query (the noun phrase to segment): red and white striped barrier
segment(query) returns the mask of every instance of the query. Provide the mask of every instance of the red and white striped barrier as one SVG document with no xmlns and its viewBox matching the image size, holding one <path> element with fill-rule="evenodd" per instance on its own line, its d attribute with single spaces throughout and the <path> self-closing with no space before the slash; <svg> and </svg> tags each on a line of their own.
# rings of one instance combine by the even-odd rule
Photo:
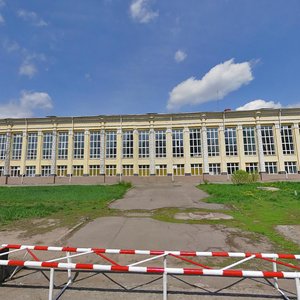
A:
<svg viewBox="0 0 300 300">
<path fill-rule="evenodd" d="M 68 282 L 63 291 L 73 282 L 71 271 L 86 271 L 103 273 L 108 272 L 150 274 L 158 274 L 163 275 L 163 299 L 167 300 L 167 275 L 174 275 L 212 276 L 221 277 L 260 278 L 274 278 L 274 287 L 283 295 L 285 294 L 279 288 L 278 279 L 294 279 L 296 283 L 296 287 L 297 299 L 300 300 L 300 267 L 289 262 L 280 261 L 277 259 L 300 260 L 300 255 L 292 254 L 259 253 L 241 252 L 212 252 L 190 251 L 141 250 L 119 249 L 89 248 L 61 247 L 48 246 L 27 245 L 3 244 L 0 250 L 0 266 L 7 267 L 46 269 L 50 269 L 49 299 L 53 300 L 54 274 L 54 270 L 68 270 Z M 222 268 L 212 268 L 194 261 L 186 257 L 203 257 L 236 258 L 240 260 Z M 233 268 L 253 259 L 259 259 L 272 263 L 272 270 L 238 270 Z M 121 265 L 105 255 L 112 254 L 117 256 L 124 255 L 145 255 L 151 257 L 128 265 Z M 85 256 L 87 255 L 95 255 L 105 260 L 109 264 L 89 263 L 72 263 L 72 259 Z M 171 267 L 167 265 L 167 257 L 172 257 L 197 266 L 197 268 Z M 58 252 L 63 255 L 44 261 L 40 260 L 32 251 L 42 252 L 46 252 L 54 254 Z M 30 255 L 34 260 L 8 259 L 8 255 L 17 255 L 23 252 Z M 136 266 L 163 258 L 163 267 L 159 266 Z M 279 271 L 278 266 L 284 266 L 285 270 Z M 289 268 L 288 272 L 285 268 Z M 60 262 L 65 260 L 67 262 Z"/>
</svg>

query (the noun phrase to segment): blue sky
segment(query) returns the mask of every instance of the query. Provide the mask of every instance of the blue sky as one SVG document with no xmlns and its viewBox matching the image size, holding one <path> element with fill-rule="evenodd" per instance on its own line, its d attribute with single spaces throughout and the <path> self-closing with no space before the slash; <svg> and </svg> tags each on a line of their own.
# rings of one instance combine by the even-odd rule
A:
<svg viewBox="0 0 300 300">
<path fill-rule="evenodd" d="M 76 1 L 0 0 L 0 117 L 23 117 L 53 115 L 61 116 L 111 114 L 129 114 L 155 112 L 221 111 L 227 108 L 253 109 L 264 107 L 273 108 L 299 106 L 300 100 L 300 0 L 96 0 Z"/>
</svg>

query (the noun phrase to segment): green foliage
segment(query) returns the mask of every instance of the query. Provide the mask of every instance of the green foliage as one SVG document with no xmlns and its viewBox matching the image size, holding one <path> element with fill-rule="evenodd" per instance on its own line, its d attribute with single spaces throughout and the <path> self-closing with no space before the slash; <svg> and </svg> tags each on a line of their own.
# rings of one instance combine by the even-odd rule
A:
<svg viewBox="0 0 300 300">
<path fill-rule="evenodd" d="M 122 198 L 126 191 L 131 185 L 127 183 L 122 183 L 114 185 L 72 186 L 46 186 L 24 187 L 0 187 L 0 225 L 8 224 L 10 222 L 27 218 L 35 218 L 44 217 L 55 214 L 56 217 L 67 218 L 77 215 L 87 215 L 100 214 L 102 210 L 107 209 L 107 204 L 114 199 Z"/>
<path fill-rule="evenodd" d="M 247 184 L 251 183 L 256 182 L 258 181 L 259 177 L 258 173 L 249 173 L 243 170 L 237 170 L 232 174 L 231 179 L 234 184 L 239 184 L 237 185 L 243 184 Z"/>
<path fill-rule="evenodd" d="M 300 182 L 274 182 L 272 183 L 256 183 L 239 185 L 225 184 L 219 184 L 201 185 L 198 187 L 212 195 L 206 200 L 209 202 L 225 204 L 230 209 L 229 212 L 234 218 L 231 224 L 241 229 L 265 235 L 272 241 L 276 243 L 280 249 L 294 252 L 299 251 L 299 247 L 296 247 L 294 243 L 286 240 L 275 230 L 276 225 L 300 225 L 300 193 L 295 193 L 295 191 L 300 191 Z M 256 189 L 260 186 L 265 186 L 276 187 L 281 190 L 276 191 L 271 191 Z"/>
</svg>

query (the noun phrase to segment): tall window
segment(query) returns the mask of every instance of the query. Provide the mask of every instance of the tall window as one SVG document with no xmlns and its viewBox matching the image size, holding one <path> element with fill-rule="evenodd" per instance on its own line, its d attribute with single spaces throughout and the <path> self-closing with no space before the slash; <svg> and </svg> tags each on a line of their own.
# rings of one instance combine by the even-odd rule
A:
<svg viewBox="0 0 300 300">
<path fill-rule="evenodd" d="M 73 176 L 83 176 L 83 165 L 74 165 L 73 168 Z"/>
<path fill-rule="evenodd" d="M 149 131 L 139 131 L 139 158 L 145 158 L 149 157 Z"/>
<path fill-rule="evenodd" d="M 133 156 L 133 131 L 124 131 L 123 134 L 123 158 L 132 158 Z"/>
<path fill-rule="evenodd" d="M 117 135 L 115 131 L 108 131 L 110 132 L 106 132 L 106 158 L 116 158 L 117 150 Z"/>
<path fill-rule="evenodd" d="M 271 174 L 277 174 L 277 162 L 265 162 L 265 165 L 266 173 Z"/>
<path fill-rule="evenodd" d="M 74 159 L 83 159 L 84 157 L 84 132 L 75 132 L 74 135 L 74 147 L 73 154 Z"/>
<path fill-rule="evenodd" d="M 36 167 L 34 166 L 26 166 L 26 176 L 29 177 L 34 177 L 36 173 Z"/>
<path fill-rule="evenodd" d="M 246 172 L 250 173 L 254 173 L 258 172 L 258 163 L 246 163 Z"/>
<path fill-rule="evenodd" d="M 45 132 L 43 135 L 43 143 L 42 158 L 47 160 L 52 158 L 52 152 L 53 134 L 50 132 Z"/>
<path fill-rule="evenodd" d="M 22 149 L 22 133 L 18 133 L 13 135 L 12 152 L 12 159 L 15 160 L 19 160 L 21 159 Z"/>
<path fill-rule="evenodd" d="M 67 175 L 67 166 L 65 165 L 61 165 L 57 166 L 57 176 L 62 177 L 68 176 Z"/>
<path fill-rule="evenodd" d="M 285 169 L 286 173 L 291 174 L 296 174 L 297 172 L 297 162 L 293 161 L 288 161 L 290 162 L 285 162 L 284 165 L 285 165 Z"/>
<path fill-rule="evenodd" d="M 203 170 L 202 168 L 202 164 L 191 164 L 191 175 L 193 176 L 202 175 Z"/>
<path fill-rule="evenodd" d="M 263 153 L 266 155 L 275 155 L 275 148 L 274 139 L 273 130 L 272 126 L 262 126 L 261 129 L 262 140 L 263 146 Z"/>
<path fill-rule="evenodd" d="M 116 176 L 116 165 L 106 165 L 105 168 L 105 172 L 106 176 Z"/>
<path fill-rule="evenodd" d="M 172 131 L 172 135 L 173 151 L 173 157 L 183 157 L 184 155 L 183 138 L 183 130 L 181 129 L 175 129 Z"/>
<path fill-rule="evenodd" d="M 42 166 L 41 169 L 41 176 L 43 177 L 47 177 L 51 175 L 51 166 L 49 165 L 45 165 L 47 166 Z"/>
<path fill-rule="evenodd" d="M 68 141 L 69 137 L 67 132 L 61 132 L 59 133 L 58 150 L 58 159 L 67 159 L 68 157 Z"/>
<path fill-rule="evenodd" d="M 229 156 L 236 156 L 237 154 L 237 143 L 236 132 L 236 128 L 225 128 L 224 134 L 225 138 L 225 143 L 226 155 Z"/>
<path fill-rule="evenodd" d="M 94 131 L 90 132 L 90 159 L 98 159 L 100 158 L 101 142 L 101 133 L 98 131 Z"/>
<path fill-rule="evenodd" d="M 149 176 L 150 174 L 150 166 L 148 165 L 139 165 L 139 176 Z"/>
<path fill-rule="evenodd" d="M 10 176 L 15 177 L 19 177 L 20 175 L 20 166 L 11 166 L 10 171 Z"/>
<path fill-rule="evenodd" d="M 207 138 L 208 152 L 208 156 L 218 156 L 219 154 L 219 149 L 218 132 L 218 128 L 207 128 Z"/>
<path fill-rule="evenodd" d="M 244 150 L 244 154 L 247 155 L 256 155 L 256 148 L 255 135 L 255 131 L 254 127 L 243 127 L 243 134 Z"/>
<path fill-rule="evenodd" d="M 190 129 L 190 153 L 191 157 L 200 157 L 201 155 L 201 129 Z"/>
<path fill-rule="evenodd" d="M 219 175 L 221 173 L 220 164 L 218 163 L 210 163 L 209 166 L 209 174 L 212 175 Z"/>
<path fill-rule="evenodd" d="M 123 165 L 123 176 L 133 176 L 133 165 Z"/>
<path fill-rule="evenodd" d="M 176 176 L 183 176 L 185 175 L 185 171 L 184 164 L 177 164 L 173 165 L 173 174 Z"/>
<path fill-rule="evenodd" d="M 155 166 L 156 172 L 156 176 L 167 176 L 167 165 L 157 165 Z"/>
<path fill-rule="evenodd" d="M 0 176 L 3 176 L 4 174 L 4 166 L 0 166 Z"/>
<path fill-rule="evenodd" d="M 6 149 L 6 144 L 7 138 L 6 134 L 0 134 L 0 160 L 4 160 L 5 159 Z"/>
<path fill-rule="evenodd" d="M 156 131 L 155 132 L 155 141 L 156 157 L 166 157 L 166 132 L 163 130 L 158 130 Z"/>
<path fill-rule="evenodd" d="M 239 163 L 227 163 L 227 172 L 228 174 L 232 174 L 236 171 L 239 170 Z"/>
<path fill-rule="evenodd" d="M 37 141 L 38 137 L 37 133 L 30 133 L 28 134 L 27 143 L 27 159 L 30 160 L 35 160 L 37 156 Z"/>
<path fill-rule="evenodd" d="M 282 144 L 283 154 L 287 155 L 292 154 L 294 154 L 294 148 L 293 139 L 292 126 L 290 125 L 283 125 L 285 126 L 281 126 L 281 138 Z"/>
<path fill-rule="evenodd" d="M 100 165 L 90 165 L 89 168 L 89 175 L 92 176 L 99 176 L 100 174 Z"/>
</svg>

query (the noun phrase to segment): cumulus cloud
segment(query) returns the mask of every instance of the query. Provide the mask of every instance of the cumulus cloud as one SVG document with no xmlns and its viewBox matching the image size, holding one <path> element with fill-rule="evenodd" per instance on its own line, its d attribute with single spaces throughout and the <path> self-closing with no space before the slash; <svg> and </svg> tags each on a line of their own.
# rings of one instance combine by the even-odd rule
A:
<svg viewBox="0 0 300 300">
<path fill-rule="evenodd" d="M 158 11 L 153 11 L 150 7 L 150 0 L 133 0 L 130 6 L 130 14 L 133 20 L 134 20 L 140 23 L 147 23 L 158 17 L 159 15 Z"/>
<path fill-rule="evenodd" d="M 49 110 L 53 108 L 53 104 L 51 98 L 47 93 L 43 92 L 22 91 L 19 99 L 10 101 L 7 103 L 0 105 L 0 118 L 17 118 L 32 117 L 36 111 L 41 110 Z"/>
<path fill-rule="evenodd" d="M 38 16 L 35 12 L 29 11 L 23 9 L 19 9 L 17 13 L 18 17 L 19 17 L 24 20 L 24 21 L 29 22 L 33 25 L 39 27 L 43 27 L 48 26 L 48 23 Z"/>
<path fill-rule="evenodd" d="M 242 86 L 247 84 L 253 80 L 251 65 L 251 62 L 234 63 L 234 59 L 231 59 L 215 66 L 199 80 L 194 77 L 189 78 L 179 84 L 171 90 L 167 106 L 168 110 L 175 110 L 185 105 L 195 105 L 224 98 L 229 93 L 238 89 Z"/>
<path fill-rule="evenodd" d="M 271 109 L 277 109 L 282 107 L 281 103 L 272 101 L 268 101 L 260 99 L 258 99 L 249 102 L 242 106 L 237 108 L 236 110 L 240 111 L 243 110 L 254 110 L 266 108 Z"/>
<path fill-rule="evenodd" d="M 175 61 L 178 63 L 179 63 L 185 60 L 187 56 L 187 55 L 184 51 L 180 50 L 177 50 L 174 56 Z"/>
<path fill-rule="evenodd" d="M 30 78 L 35 77 L 33 76 L 37 73 L 37 69 L 34 63 L 26 61 L 24 61 L 21 65 L 19 69 L 19 74 L 22 75 L 26 76 Z"/>
</svg>

